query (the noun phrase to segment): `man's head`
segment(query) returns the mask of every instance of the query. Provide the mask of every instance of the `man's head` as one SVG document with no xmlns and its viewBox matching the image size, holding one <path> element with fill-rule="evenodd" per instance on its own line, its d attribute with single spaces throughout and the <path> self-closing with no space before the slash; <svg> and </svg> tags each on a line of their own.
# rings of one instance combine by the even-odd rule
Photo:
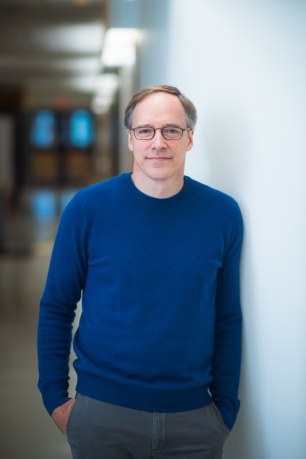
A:
<svg viewBox="0 0 306 459">
<path fill-rule="evenodd" d="M 126 110 L 125 123 L 127 127 L 129 149 L 133 152 L 134 160 L 132 179 L 138 188 L 149 194 L 153 195 L 158 188 L 160 196 L 169 196 L 175 194 L 183 185 L 183 181 L 186 153 L 193 147 L 193 127 L 196 121 L 196 110 L 192 103 L 175 88 L 167 86 L 155 86 L 140 90 L 133 96 Z"/>
<path fill-rule="evenodd" d="M 137 104 L 150 95 L 158 92 L 167 93 L 176 96 L 180 101 L 184 109 L 186 118 L 187 127 L 194 129 L 197 121 L 197 112 L 195 107 L 193 103 L 179 91 L 179 89 L 175 87 L 166 85 L 160 85 L 156 86 L 149 86 L 145 88 L 141 89 L 134 94 L 128 104 L 125 111 L 124 122 L 126 129 L 131 129 L 133 121 L 134 110 Z"/>
</svg>

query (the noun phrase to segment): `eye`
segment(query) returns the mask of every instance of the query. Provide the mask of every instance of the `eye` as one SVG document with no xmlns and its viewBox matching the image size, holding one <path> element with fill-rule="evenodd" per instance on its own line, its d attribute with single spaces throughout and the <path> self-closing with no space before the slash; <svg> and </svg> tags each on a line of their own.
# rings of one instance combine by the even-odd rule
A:
<svg viewBox="0 0 306 459">
<path fill-rule="evenodd" d="M 141 135 L 145 135 L 152 134 L 153 130 L 152 128 L 148 127 L 144 127 L 142 128 L 138 128 L 136 131 L 137 134 L 143 136 Z"/>
<path fill-rule="evenodd" d="M 166 134 L 172 135 L 179 134 L 180 134 L 180 129 L 175 127 L 167 127 L 169 128 L 164 128 L 165 135 Z"/>
</svg>

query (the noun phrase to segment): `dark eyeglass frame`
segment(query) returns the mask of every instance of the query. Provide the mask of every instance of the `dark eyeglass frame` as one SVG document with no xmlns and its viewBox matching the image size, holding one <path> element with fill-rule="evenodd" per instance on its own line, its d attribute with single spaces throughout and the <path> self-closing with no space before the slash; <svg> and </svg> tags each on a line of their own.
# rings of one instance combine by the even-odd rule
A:
<svg viewBox="0 0 306 459">
<path fill-rule="evenodd" d="M 185 129 L 175 126 L 173 126 L 181 131 L 181 137 L 177 138 L 169 138 L 165 137 L 164 133 L 164 129 L 168 129 L 172 127 L 172 126 L 166 126 L 162 128 L 160 128 L 146 127 L 149 129 L 153 129 L 153 136 L 145 139 L 136 137 L 135 131 L 141 127 L 142 126 L 139 126 L 135 128 L 130 128 L 129 130 L 134 132 L 134 135 L 137 140 L 151 140 L 154 138 L 156 131 L 157 130 L 161 130 L 161 133 L 163 137 L 167 140 L 181 140 L 181 139 L 185 130 L 186 131 L 192 130 L 192 128 L 185 128 Z"/>
</svg>

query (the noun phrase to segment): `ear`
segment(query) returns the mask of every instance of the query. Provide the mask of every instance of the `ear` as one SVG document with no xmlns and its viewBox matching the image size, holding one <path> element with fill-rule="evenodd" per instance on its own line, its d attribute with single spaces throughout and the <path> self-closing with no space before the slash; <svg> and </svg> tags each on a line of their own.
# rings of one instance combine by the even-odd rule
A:
<svg viewBox="0 0 306 459">
<path fill-rule="evenodd" d="M 133 140 L 131 132 L 133 132 L 128 129 L 126 131 L 128 135 L 128 147 L 130 151 L 133 151 L 134 150 L 133 145 Z"/>
<path fill-rule="evenodd" d="M 188 131 L 188 139 L 187 144 L 186 151 L 190 151 L 192 149 L 193 145 L 193 140 L 194 130 L 192 129 Z"/>
</svg>

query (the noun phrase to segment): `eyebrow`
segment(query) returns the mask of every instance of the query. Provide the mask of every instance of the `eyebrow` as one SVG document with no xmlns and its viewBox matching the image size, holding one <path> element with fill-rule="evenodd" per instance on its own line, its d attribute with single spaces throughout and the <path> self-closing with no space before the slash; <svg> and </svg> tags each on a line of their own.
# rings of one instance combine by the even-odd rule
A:
<svg viewBox="0 0 306 459">
<path fill-rule="evenodd" d="M 166 124 L 162 126 L 162 128 L 169 127 L 177 127 L 183 129 L 185 129 L 180 126 L 180 125 L 173 123 L 166 123 Z M 149 124 L 145 124 L 137 126 L 137 128 L 148 127 L 152 127 L 153 129 L 153 126 Z"/>
</svg>

